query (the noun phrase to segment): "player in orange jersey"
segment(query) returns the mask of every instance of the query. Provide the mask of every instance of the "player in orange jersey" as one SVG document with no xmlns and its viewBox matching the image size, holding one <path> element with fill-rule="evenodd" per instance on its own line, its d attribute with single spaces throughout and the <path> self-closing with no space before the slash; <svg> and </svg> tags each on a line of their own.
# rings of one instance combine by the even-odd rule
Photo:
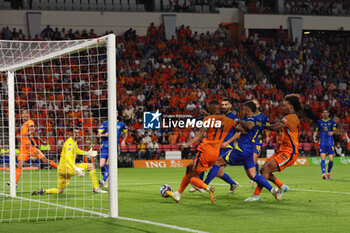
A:
<svg viewBox="0 0 350 233">
<path fill-rule="evenodd" d="M 291 94 L 286 96 L 282 103 L 281 109 L 284 115 L 283 119 L 279 122 L 269 126 L 265 126 L 265 129 L 269 130 L 274 131 L 282 130 L 282 141 L 279 150 L 269 158 L 265 162 L 260 171 L 263 177 L 271 181 L 278 186 L 279 190 L 277 194 L 277 199 L 281 200 L 284 193 L 289 190 L 289 187 L 281 182 L 273 173 L 277 171 L 281 172 L 285 168 L 293 165 L 297 159 L 298 155 L 299 134 L 300 122 L 298 117 L 296 113 L 300 111 L 303 107 L 298 95 L 294 94 Z M 245 201 L 256 201 L 261 200 L 259 196 L 263 187 L 258 186 L 255 190 L 254 194 Z"/>
<path fill-rule="evenodd" d="M 215 126 L 203 127 L 200 130 L 192 140 L 184 145 L 185 149 L 190 146 L 202 138 L 206 134 L 206 138 L 203 138 L 202 143 L 197 147 L 198 152 L 195 158 L 187 167 L 186 173 L 183 179 L 179 188 L 176 192 L 167 191 L 167 193 L 171 198 L 177 202 L 180 202 L 181 195 L 190 182 L 194 186 L 202 188 L 208 191 L 210 195 L 211 202 L 214 204 L 215 202 L 215 187 L 206 185 L 202 180 L 198 178 L 199 174 L 205 171 L 215 163 L 217 159 L 223 141 L 228 133 L 235 125 L 234 121 L 232 119 L 228 118 L 221 114 L 220 104 L 217 100 L 213 100 L 208 104 L 209 111 L 212 115 L 208 116 L 203 119 L 203 122 L 210 121 L 221 122 L 219 127 Z"/>
<path fill-rule="evenodd" d="M 44 163 L 48 163 L 52 167 L 57 169 L 57 165 L 53 160 L 48 160 L 42 152 L 38 149 L 38 145 L 34 140 L 36 137 L 41 143 L 45 144 L 46 142 L 40 138 L 38 136 L 35 131 L 34 125 L 35 126 L 34 122 L 30 118 L 29 110 L 25 109 L 21 112 L 21 117 L 24 122 L 21 128 L 21 143 L 20 152 L 17 158 L 16 171 L 16 183 L 17 185 L 22 172 L 23 163 L 28 160 L 32 157 L 40 159 Z"/>
</svg>

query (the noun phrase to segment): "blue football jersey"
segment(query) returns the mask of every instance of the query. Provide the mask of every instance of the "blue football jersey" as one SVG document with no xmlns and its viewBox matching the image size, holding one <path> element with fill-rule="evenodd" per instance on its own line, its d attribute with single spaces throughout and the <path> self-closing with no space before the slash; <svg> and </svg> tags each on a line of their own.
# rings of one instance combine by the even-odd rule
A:
<svg viewBox="0 0 350 233">
<path fill-rule="evenodd" d="M 328 119 L 325 121 L 321 119 L 322 120 L 318 120 L 317 126 L 316 130 L 320 132 L 319 141 L 320 145 L 330 146 L 334 146 L 334 142 L 333 135 L 329 135 L 328 133 L 336 130 L 336 124 L 333 119 Z"/>
<path fill-rule="evenodd" d="M 242 119 L 242 121 L 246 122 L 250 122 L 255 126 L 245 134 L 241 134 L 235 147 L 238 150 L 245 154 L 252 155 L 255 147 L 256 146 L 255 142 L 257 139 L 257 133 L 256 133 L 259 129 L 258 125 L 256 123 L 256 118 L 254 117 L 250 117 Z"/>
<path fill-rule="evenodd" d="M 119 149 L 119 143 L 122 131 L 123 132 L 125 133 L 127 130 L 126 125 L 122 122 L 118 120 L 117 121 L 117 146 Z M 108 133 L 108 121 L 105 121 L 100 127 L 98 131 L 104 134 L 107 133 Z M 101 147 L 104 148 L 108 148 L 108 136 L 106 137 L 102 137 Z"/>
<path fill-rule="evenodd" d="M 225 142 L 229 140 L 231 138 L 232 138 L 235 133 L 235 131 L 233 127 L 228 133 L 225 138 L 224 141 Z M 238 120 L 238 119 L 237 115 L 236 115 L 230 111 L 230 112 L 225 115 L 227 117 L 233 120 L 234 120 L 235 124 Z M 229 144 L 233 149 L 234 143 L 234 142 L 232 142 Z"/>
<path fill-rule="evenodd" d="M 265 126 L 270 125 L 268 117 L 264 114 L 260 112 L 258 114 L 254 116 L 256 120 L 256 123 L 258 127 L 258 129 L 256 133 L 256 139 L 255 141 L 256 145 L 262 145 L 263 142 L 262 139 L 258 139 L 263 131 Z"/>
</svg>

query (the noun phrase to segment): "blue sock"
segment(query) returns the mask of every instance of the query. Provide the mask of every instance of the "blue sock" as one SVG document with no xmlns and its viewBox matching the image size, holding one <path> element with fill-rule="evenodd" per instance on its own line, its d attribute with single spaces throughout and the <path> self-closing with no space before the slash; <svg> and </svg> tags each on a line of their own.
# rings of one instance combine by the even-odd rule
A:
<svg viewBox="0 0 350 233">
<path fill-rule="evenodd" d="M 101 167 L 100 166 L 100 170 L 102 175 L 103 176 L 105 172 L 105 166 Z"/>
<path fill-rule="evenodd" d="M 105 167 L 105 171 L 103 177 L 103 181 L 105 182 L 109 176 L 109 167 L 108 163 Z"/>
<path fill-rule="evenodd" d="M 322 174 L 325 174 L 326 169 L 325 160 L 321 160 L 321 166 Z"/>
<path fill-rule="evenodd" d="M 264 187 L 270 191 L 271 191 L 272 187 L 273 188 L 269 182 L 262 176 L 261 175 L 257 175 L 253 178 L 253 182 L 254 181 L 259 185 L 262 187 Z"/>
<path fill-rule="evenodd" d="M 328 168 L 328 173 L 330 173 L 332 169 L 333 165 L 333 161 L 329 161 Z"/>
<path fill-rule="evenodd" d="M 256 170 L 256 174 L 259 174 L 259 167 L 258 163 L 255 164 Z"/>
<path fill-rule="evenodd" d="M 208 185 L 217 175 L 220 169 L 220 167 L 218 165 L 214 164 L 209 172 L 205 181 L 203 182 Z"/>
<path fill-rule="evenodd" d="M 224 173 L 224 175 L 220 178 L 229 184 L 232 185 L 236 184 L 231 178 L 228 174 Z"/>
<path fill-rule="evenodd" d="M 197 177 L 203 181 L 205 173 L 204 170 L 201 174 L 200 172 L 200 175 Z"/>
</svg>

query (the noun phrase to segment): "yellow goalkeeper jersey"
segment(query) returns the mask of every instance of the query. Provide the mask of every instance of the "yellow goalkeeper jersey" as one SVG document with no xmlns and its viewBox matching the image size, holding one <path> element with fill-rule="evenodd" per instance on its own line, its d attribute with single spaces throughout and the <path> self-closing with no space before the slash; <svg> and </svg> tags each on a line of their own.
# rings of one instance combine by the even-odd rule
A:
<svg viewBox="0 0 350 233">
<path fill-rule="evenodd" d="M 60 159 L 58 167 L 58 172 L 61 173 L 75 173 L 73 167 L 75 164 L 76 156 L 77 154 L 81 155 L 85 154 L 85 151 L 79 149 L 77 145 L 77 142 L 74 141 L 72 137 L 70 137 L 64 144 L 62 150 Z"/>
</svg>

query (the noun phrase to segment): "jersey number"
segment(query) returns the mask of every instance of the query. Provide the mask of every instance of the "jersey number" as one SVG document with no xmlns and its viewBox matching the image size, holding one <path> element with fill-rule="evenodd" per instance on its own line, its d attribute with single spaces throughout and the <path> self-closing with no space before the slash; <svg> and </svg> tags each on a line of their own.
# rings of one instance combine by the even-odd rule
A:
<svg viewBox="0 0 350 233">
<path fill-rule="evenodd" d="M 218 130 L 218 128 L 215 129 L 215 132 L 213 136 L 213 140 L 215 140 L 215 138 L 218 132 L 219 129 L 220 131 L 220 135 L 218 139 L 219 140 L 221 140 L 223 133 L 224 127 L 222 124 L 221 126 Z"/>
</svg>

